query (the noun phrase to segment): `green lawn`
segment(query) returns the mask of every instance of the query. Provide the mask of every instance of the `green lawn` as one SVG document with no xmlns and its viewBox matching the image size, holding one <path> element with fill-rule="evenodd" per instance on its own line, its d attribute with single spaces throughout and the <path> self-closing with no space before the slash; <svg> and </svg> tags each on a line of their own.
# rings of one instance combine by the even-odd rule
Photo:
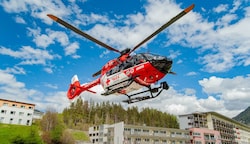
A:
<svg viewBox="0 0 250 144">
<path fill-rule="evenodd" d="M 34 136 L 40 139 L 38 136 L 38 127 L 34 125 L 32 126 L 26 126 L 16 125 L 0 124 L 0 138 L 1 142 L 0 143 L 3 144 L 10 144 L 12 140 L 18 137 L 25 138 L 29 137 L 33 131 Z"/>
<path fill-rule="evenodd" d="M 76 140 L 85 141 L 89 141 L 89 138 L 87 134 L 86 136 L 86 133 L 82 131 L 74 130 L 70 130 L 74 139 Z"/>
<path fill-rule="evenodd" d="M 18 139 L 18 137 L 20 138 L 27 139 L 29 136 L 29 139 L 33 141 L 33 139 L 30 139 L 31 134 L 32 132 L 34 133 L 34 137 L 40 140 L 41 142 L 41 138 L 38 136 L 39 130 L 38 126 L 34 125 L 30 126 L 12 125 L 6 124 L 0 124 L 0 144 L 12 144 L 10 143 L 14 140 L 12 139 Z M 85 132 L 77 130 L 73 130 L 71 129 L 69 130 L 75 140 L 85 141 L 89 141 L 88 133 L 87 135 Z"/>
</svg>

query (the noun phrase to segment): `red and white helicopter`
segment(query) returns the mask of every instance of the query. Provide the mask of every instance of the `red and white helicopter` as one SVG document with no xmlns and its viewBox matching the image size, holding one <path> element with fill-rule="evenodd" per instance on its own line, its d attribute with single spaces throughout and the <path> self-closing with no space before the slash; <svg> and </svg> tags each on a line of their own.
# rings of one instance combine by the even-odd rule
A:
<svg viewBox="0 0 250 144">
<path fill-rule="evenodd" d="M 105 91 L 102 95 L 106 96 L 112 94 L 122 94 L 127 95 L 128 99 L 122 102 L 132 103 L 141 101 L 157 97 L 161 93 L 163 89 L 167 90 L 169 87 L 166 82 L 162 82 L 159 87 L 151 88 L 151 85 L 154 84 L 163 78 L 167 73 L 174 74 L 171 70 L 172 65 L 173 61 L 165 56 L 157 55 L 149 53 L 142 53 L 133 55 L 129 55 L 146 42 L 186 14 L 194 8 L 194 3 L 184 10 L 163 25 L 149 36 L 142 41 L 133 48 L 131 49 L 128 48 L 124 50 L 120 51 L 98 40 L 84 32 L 55 16 L 48 13 L 48 17 L 59 23 L 67 28 L 88 39 L 100 45 L 109 50 L 119 53 L 121 55 L 117 58 L 111 60 L 103 66 L 101 70 L 92 75 L 95 77 L 101 75 L 97 79 L 87 84 L 81 85 L 76 74 L 72 79 L 67 93 L 67 97 L 71 100 L 80 95 L 82 92 L 87 91 L 94 93 L 96 93 L 89 89 L 95 86 L 101 84 Z M 143 87 L 147 87 L 147 90 L 135 93 L 129 95 L 129 93 L 133 91 L 138 90 Z M 150 95 L 144 96 L 139 96 L 137 95 L 145 93 L 150 91 Z"/>
</svg>

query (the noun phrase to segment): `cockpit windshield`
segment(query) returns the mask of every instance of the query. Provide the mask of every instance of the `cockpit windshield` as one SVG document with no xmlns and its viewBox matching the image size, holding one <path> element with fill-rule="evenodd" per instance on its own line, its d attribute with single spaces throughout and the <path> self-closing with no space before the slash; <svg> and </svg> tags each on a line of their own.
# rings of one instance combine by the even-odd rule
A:
<svg viewBox="0 0 250 144">
<path fill-rule="evenodd" d="M 154 54 L 146 53 L 140 53 L 142 54 L 137 54 L 137 57 L 142 57 L 145 61 L 160 60 L 169 59 L 167 58 L 166 57 Z"/>
<path fill-rule="evenodd" d="M 166 57 L 154 54 L 146 53 L 139 53 L 141 54 L 137 54 L 130 57 L 125 61 L 117 65 L 113 68 L 107 72 L 107 74 L 108 76 L 118 72 L 125 69 L 129 68 L 142 63 L 147 62 L 154 63 L 158 61 L 164 61 L 162 62 L 169 61 L 173 61 L 171 60 Z"/>
</svg>

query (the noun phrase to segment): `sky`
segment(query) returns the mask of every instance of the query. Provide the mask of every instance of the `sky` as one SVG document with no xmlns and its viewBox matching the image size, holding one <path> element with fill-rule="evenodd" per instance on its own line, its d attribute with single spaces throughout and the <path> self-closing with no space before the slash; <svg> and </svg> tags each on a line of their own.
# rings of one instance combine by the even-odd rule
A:
<svg viewBox="0 0 250 144">
<path fill-rule="evenodd" d="M 167 81 L 171 89 L 162 92 L 157 98 L 132 104 L 121 103 L 127 96 L 101 96 L 102 86 L 97 86 L 91 89 L 98 92 L 95 94 L 85 92 L 81 94 L 81 98 L 88 101 L 101 102 L 109 101 L 122 104 L 125 108 L 135 106 L 139 108 L 152 108 L 176 115 L 198 112 L 214 111 L 229 117 L 234 117 L 245 109 L 250 106 L 250 1 L 246 0 L 219 0 L 215 1 L 205 0 L 191 0 L 187 1 L 181 0 L 100 0 L 76 0 L 60 1 L 48 0 L 44 1 L 22 0 L 0 0 L 0 58 L 1 62 L 0 69 L 0 98 L 32 103 L 36 105 L 36 109 L 44 111 L 48 108 L 53 108 L 60 112 L 71 104 L 66 95 L 72 76 L 76 74 L 82 84 L 90 82 L 96 79 L 91 75 L 100 70 L 105 63 L 119 56 L 118 54 L 108 50 L 58 24 L 50 19 L 46 14 L 52 14 L 68 22 L 101 41 L 119 50 L 133 47 L 173 17 L 193 3 L 196 5 L 193 10 L 136 50 L 133 54 L 146 52 L 163 55 L 172 59 L 173 63 L 172 70 L 178 75 L 167 75 L 160 81 Z"/>
</svg>

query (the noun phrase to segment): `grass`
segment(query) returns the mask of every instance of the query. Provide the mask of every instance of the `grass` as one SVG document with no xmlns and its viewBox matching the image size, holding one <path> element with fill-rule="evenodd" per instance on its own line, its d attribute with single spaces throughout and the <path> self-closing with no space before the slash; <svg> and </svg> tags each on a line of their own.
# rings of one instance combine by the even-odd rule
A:
<svg viewBox="0 0 250 144">
<path fill-rule="evenodd" d="M 29 136 L 32 130 L 33 131 L 38 132 L 38 127 L 34 125 L 30 126 L 15 125 L 1 124 L 0 125 L 0 136 L 1 144 L 10 144 L 12 140 L 18 136 L 23 137 L 24 137 L 24 138 Z"/>
<path fill-rule="evenodd" d="M 75 140 L 85 141 L 89 141 L 89 137 L 88 136 L 85 132 L 76 130 L 71 130 L 72 135 Z"/>
<path fill-rule="evenodd" d="M 0 124 L 0 144 L 11 144 L 11 141 L 16 138 L 18 137 L 25 138 L 29 136 L 30 136 L 31 131 L 35 131 L 38 138 L 38 135 L 39 129 L 37 125 L 27 126 L 18 125 Z M 71 129 L 69 130 L 75 140 L 82 141 L 89 141 L 89 138 L 87 133 L 79 130 L 73 130 Z"/>
</svg>

